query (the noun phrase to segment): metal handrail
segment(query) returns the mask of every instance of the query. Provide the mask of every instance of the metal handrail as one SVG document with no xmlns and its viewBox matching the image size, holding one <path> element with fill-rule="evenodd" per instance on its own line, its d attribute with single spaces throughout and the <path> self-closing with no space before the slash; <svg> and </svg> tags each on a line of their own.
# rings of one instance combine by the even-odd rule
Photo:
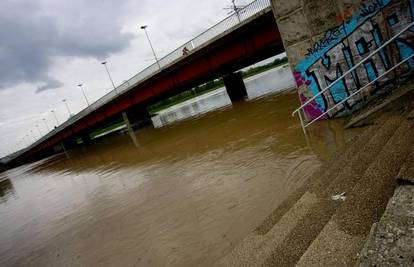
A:
<svg viewBox="0 0 414 267">
<path fill-rule="evenodd" d="M 98 109 L 105 104 L 132 88 L 137 84 L 144 81 L 156 74 L 170 64 L 182 57 L 182 49 L 187 46 L 191 47 L 190 52 L 201 48 L 201 47 L 221 34 L 232 29 L 260 12 L 271 6 L 270 0 L 255 0 L 239 11 L 238 14 L 234 13 L 214 25 L 208 29 L 163 57 L 158 60 L 161 65 L 161 70 L 158 67 L 157 63 L 154 63 L 144 69 L 97 100 L 87 107 L 79 112 L 35 142 L 29 146 L 21 150 L 14 154 L 14 158 L 18 157 L 62 130 L 87 115 Z"/>
<path fill-rule="evenodd" d="M 378 48 L 372 52 L 365 58 L 353 67 L 350 69 L 337 79 L 328 86 L 316 94 L 311 98 L 307 100 L 307 101 L 294 111 L 292 112 L 292 116 L 293 116 L 301 110 L 303 110 L 304 107 L 308 105 L 314 100 L 322 94 L 328 90 L 338 82 L 344 78 L 364 63 L 369 59 L 379 52 L 385 47 L 388 45 L 410 28 L 414 26 L 414 22 L 412 22 L 406 27 Z"/>
<path fill-rule="evenodd" d="M 409 60 L 414 57 L 414 53 L 405 59 L 401 61 L 385 72 L 361 88 L 351 94 L 346 98 L 342 100 L 326 111 L 322 114 L 305 125 L 302 127 L 306 128 L 312 124 L 317 121 L 331 111 L 340 105 L 344 103 L 349 99 L 355 95 L 359 93 L 363 90 L 377 81 L 389 73 L 394 70 L 401 65 L 405 63 Z"/>
</svg>

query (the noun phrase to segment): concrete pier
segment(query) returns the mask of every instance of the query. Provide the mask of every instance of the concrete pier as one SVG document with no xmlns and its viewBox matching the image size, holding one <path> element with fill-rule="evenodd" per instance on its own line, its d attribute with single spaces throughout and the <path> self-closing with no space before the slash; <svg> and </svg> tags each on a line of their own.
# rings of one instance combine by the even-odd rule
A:
<svg viewBox="0 0 414 267">
<path fill-rule="evenodd" d="M 245 85 L 242 76 L 240 72 L 236 72 L 238 73 L 232 73 L 225 76 L 223 78 L 224 83 L 228 94 L 232 102 L 244 99 L 247 95 L 247 93 Z"/>
</svg>

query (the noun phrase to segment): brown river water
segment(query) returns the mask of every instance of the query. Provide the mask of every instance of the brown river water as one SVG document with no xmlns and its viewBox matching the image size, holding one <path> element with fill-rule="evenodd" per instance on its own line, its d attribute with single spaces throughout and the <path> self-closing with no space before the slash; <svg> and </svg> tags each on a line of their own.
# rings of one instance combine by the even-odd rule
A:
<svg viewBox="0 0 414 267">
<path fill-rule="evenodd" d="M 292 191 L 299 187 L 320 164 L 351 135 L 343 131 L 338 121 L 320 122 L 314 128 L 308 145 L 296 119 L 289 114 L 298 106 L 298 96 L 292 91 L 237 104 L 195 118 L 157 129 L 147 128 L 135 133 L 141 146 L 135 147 L 126 133 L 100 139 L 92 145 L 69 151 L 70 159 L 60 155 L 32 164 L 20 167 L 0 174 L 0 266 L 211 266 L 265 219 Z"/>
</svg>

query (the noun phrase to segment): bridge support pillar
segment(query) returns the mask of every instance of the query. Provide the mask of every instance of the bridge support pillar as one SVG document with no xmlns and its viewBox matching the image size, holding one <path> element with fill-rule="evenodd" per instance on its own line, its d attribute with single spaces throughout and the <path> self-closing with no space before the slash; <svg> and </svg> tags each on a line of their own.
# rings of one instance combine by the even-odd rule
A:
<svg viewBox="0 0 414 267">
<path fill-rule="evenodd" d="M 64 151 L 64 147 L 66 149 L 70 149 L 76 147 L 77 144 L 76 139 L 72 138 L 71 139 L 67 139 L 61 142 L 58 149 L 61 151 Z"/>
<path fill-rule="evenodd" d="M 223 81 L 226 88 L 228 94 L 232 102 L 244 99 L 247 95 L 247 93 L 245 85 L 242 76 L 240 72 L 236 73 L 232 73 L 227 75 L 223 77 Z"/>
<path fill-rule="evenodd" d="M 142 128 L 146 126 L 152 125 L 151 117 L 149 113 L 146 108 L 142 107 L 135 107 L 130 109 L 125 112 L 132 128 L 135 129 Z M 123 116 L 125 122 L 125 118 L 123 114 Z"/>
<path fill-rule="evenodd" d="M 85 133 L 86 134 L 82 134 L 80 138 L 82 139 L 82 144 L 89 144 L 93 141 L 92 140 L 89 134 Z"/>
<path fill-rule="evenodd" d="M 122 112 L 122 116 L 127 127 L 128 133 L 129 134 L 134 145 L 137 147 L 139 146 L 138 140 L 137 139 L 132 126 L 130 122 L 130 120 L 126 112 Z"/>
</svg>

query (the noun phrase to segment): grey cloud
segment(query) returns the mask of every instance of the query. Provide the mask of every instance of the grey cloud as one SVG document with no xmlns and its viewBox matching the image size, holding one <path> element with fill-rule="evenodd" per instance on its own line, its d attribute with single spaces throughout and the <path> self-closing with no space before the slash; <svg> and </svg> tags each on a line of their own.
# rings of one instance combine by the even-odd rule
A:
<svg viewBox="0 0 414 267">
<path fill-rule="evenodd" d="M 64 84 L 59 81 L 52 79 L 48 80 L 50 81 L 46 81 L 44 85 L 40 86 L 37 88 L 37 92 L 41 92 L 46 90 L 60 88 Z"/>
<path fill-rule="evenodd" d="M 38 87 L 38 92 L 62 86 L 62 84 L 47 75 L 52 63 L 54 56 L 80 57 L 90 57 L 98 59 L 103 59 L 126 48 L 129 44 L 133 36 L 121 32 L 122 28 L 121 18 L 126 5 L 126 1 L 114 1 L 92 0 L 87 1 L 75 0 L 68 1 L 64 0 L 1 0 L 0 5 L 0 88 L 5 88 L 22 82 L 44 84 Z"/>
</svg>

